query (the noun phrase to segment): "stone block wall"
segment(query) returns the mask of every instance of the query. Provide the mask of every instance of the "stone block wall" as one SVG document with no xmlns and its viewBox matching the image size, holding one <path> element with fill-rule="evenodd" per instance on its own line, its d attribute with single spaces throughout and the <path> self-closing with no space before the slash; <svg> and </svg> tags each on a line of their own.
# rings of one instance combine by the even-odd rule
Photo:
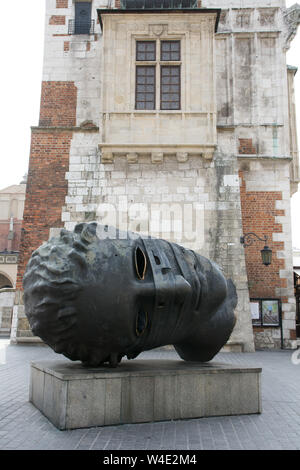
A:
<svg viewBox="0 0 300 470">
<path fill-rule="evenodd" d="M 293 107 L 293 69 L 287 74 L 285 53 L 293 36 L 289 33 L 292 29 L 296 32 L 297 24 L 289 22 L 289 10 L 285 10 L 285 0 L 272 0 L 264 2 L 260 0 L 221 0 L 217 2 L 212 0 L 203 0 L 203 7 L 222 7 L 218 31 L 216 35 L 216 60 L 217 90 L 223 90 L 217 94 L 219 148 L 223 153 L 234 152 L 237 156 L 240 174 L 243 233 L 253 232 L 260 236 L 268 235 L 268 245 L 273 249 L 273 260 L 271 266 L 266 267 L 261 264 L 260 251 L 263 247 L 256 243 L 252 246 L 245 249 L 249 294 L 251 298 L 273 298 L 280 299 L 282 303 L 282 339 L 280 327 L 254 328 L 256 347 L 280 348 L 282 340 L 283 347 L 292 348 L 296 347 L 295 317 L 295 303 L 292 280 L 292 254 L 290 208 L 290 198 L 299 181 L 299 166 L 295 127 L 295 111 Z"/>
<path fill-rule="evenodd" d="M 223 8 L 216 40 L 209 42 L 210 50 L 215 50 L 215 75 L 207 80 L 205 64 L 199 68 L 205 80 L 199 80 L 199 84 L 216 82 L 216 98 L 213 90 L 198 117 L 200 123 L 209 118 L 212 131 L 206 139 L 214 138 L 208 156 L 204 150 L 205 139 L 201 133 L 203 148 L 190 151 L 174 145 L 174 141 L 149 150 L 149 146 L 139 151 L 139 141 L 136 149 L 121 147 L 118 136 L 126 137 L 126 123 L 132 132 L 135 120 L 132 113 L 124 125 L 118 123 L 124 102 L 116 101 L 115 128 L 110 120 L 112 96 L 118 97 L 118 83 L 109 84 L 103 91 L 103 80 L 109 72 L 107 66 L 103 72 L 103 55 L 115 42 L 105 43 L 96 10 L 105 7 L 103 0 L 93 0 L 92 17 L 95 21 L 95 33 L 90 35 L 68 35 L 68 21 L 74 19 L 74 2 L 70 0 L 47 0 L 44 62 L 40 120 L 40 126 L 33 131 L 18 279 L 18 291 L 15 299 L 13 339 L 31 336 L 22 303 L 21 283 L 25 266 L 33 250 L 49 237 L 50 230 L 64 226 L 71 230 L 77 222 L 96 220 L 130 230 L 145 232 L 183 244 L 216 261 L 237 286 L 239 301 L 237 311 L 238 321 L 230 342 L 241 344 L 245 351 L 253 351 L 253 336 L 248 296 L 266 295 L 279 297 L 282 301 L 284 345 L 295 348 L 295 316 L 291 283 L 291 247 L 289 202 L 290 174 L 290 157 L 288 94 L 284 47 L 286 32 L 282 17 L 284 1 L 202 0 L 202 7 Z M 241 233 L 252 230 L 270 236 L 274 263 L 266 276 L 258 259 L 259 251 L 244 250 L 239 240 Z M 280 333 L 278 329 L 257 330 L 255 343 L 259 347 L 279 347 Z M 174 116 L 164 120 L 177 138 L 183 129 Z M 106 131 L 111 129 L 117 148 L 102 148 Z M 125 90 L 128 65 L 121 54 L 120 59 L 126 69 L 119 90 Z M 196 101 L 186 92 L 186 102 L 192 112 Z M 189 64 L 194 52 L 186 46 L 184 60 Z M 148 116 L 140 119 L 140 129 L 144 130 L 143 123 L 150 121 Z M 198 25 L 193 25 L 193 33 L 199 40 Z M 125 25 L 119 30 L 126 37 Z M 153 118 L 157 126 L 160 115 Z M 103 96 L 109 96 L 104 104 Z"/>
<path fill-rule="evenodd" d="M 253 351 L 253 335 L 251 326 L 248 288 L 243 247 L 239 242 L 242 221 L 237 170 L 237 161 L 235 157 L 216 154 L 214 161 L 208 161 L 199 155 L 187 157 L 183 163 L 175 155 L 163 155 L 159 162 L 154 163 L 149 154 L 139 157 L 132 164 L 125 156 L 114 156 L 112 163 L 103 163 L 101 153 L 97 150 L 98 134 L 75 133 L 73 137 L 70 156 L 70 167 L 66 177 L 68 181 L 68 195 L 61 215 L 67 229 L 72 230 L 77 222 L 96 220 L 100 223 L 116 226 L 120 229 L 138 231 L 182 244 L 217 262 L 223 270 L 225 276 L 232 278 L 237 287 L 239 301 L 237 311 L 238 321 L 230 342 L 240 344 L 244 351 Z"/>
</svg>

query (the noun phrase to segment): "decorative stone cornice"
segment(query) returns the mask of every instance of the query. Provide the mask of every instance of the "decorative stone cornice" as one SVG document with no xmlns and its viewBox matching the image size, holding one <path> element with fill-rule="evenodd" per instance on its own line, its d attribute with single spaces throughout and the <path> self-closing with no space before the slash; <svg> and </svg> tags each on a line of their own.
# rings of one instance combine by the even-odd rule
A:
<svg viewBox="0 0 300 470">
<path fill-rule="evenodd" d="M 114 162 L 115 156 L 121 156 L 127 159 L 128 164 L 134 164 L 139 162 L 139 158 L 142 156 L 148 155 L 152 164 L 162 164 L 166 155 L 174 155 L 174 160 L 176 159 L 180 163 L 185 163 L 193 155 L 197 155 L 206 160 L 212 160 L 216 146 L 202 146 L 197 148 L 192 146 L 190 149 L 186 148 L 179 149 L 175 147 L 168 146 L 160 148 L 155 148 L 155 146 L 146 148 L 141 147 L 140 149 L 135 146 L 135 151 L 130 151 L 129 146 L 124 145 L 124 147 L 117 148 L 112 146 L 106 146 L 102 144 L 99 144 L 99 149 L 101 153 L 101 164 L 109 164 Z"/>
<path fill-rule="evenodd" d="M 0 264 L 17 264 L 18 262 L 18 257 L 19 253 L 15 253 L 11 254 L 12 253 L 7 254 L 3 252 L 1 253 L 0 254 Z"/>
<path fill-rule="evenodd" d="M 296 34 L 298 26 L 300 23 L 300 5 L 298 4 L 294 4 L 294 5 L 287 9 L 286 10 L 283 17 L 287 28 L 287 31 L 285 37 L 284 45 L 284 49 L 288 50 L 290 47 L 290 45 Z"/>
</svg>

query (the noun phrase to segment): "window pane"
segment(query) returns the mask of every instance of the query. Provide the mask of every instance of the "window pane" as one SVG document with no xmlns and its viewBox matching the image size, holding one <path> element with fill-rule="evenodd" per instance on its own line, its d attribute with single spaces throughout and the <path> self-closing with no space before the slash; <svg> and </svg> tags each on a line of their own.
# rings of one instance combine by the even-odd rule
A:
<svg viewBox="0 0 300 470">
<path fill-rule="evenodd" d="M 163 61 L 168 61 L 169 59 L 169 53 L 167 52 L 162 52 L 161 59 Z"/>
<path fill-rule="evenodd" d="M 136 109 L 155 109 L 155 66 L 136 66 Z"/>
<path fill-rule="evenodd" d="M 136 60 L 139 61 L 152 61 L 156 60 L 156 42 L 154 41 L 137 41 L 136 46 Z"/>
<path fill-rule="evenodd" d="M 154 76 L 155 70 L 156 69 L 152 66 L 148 67 L 145 67 L 147 76 Z"/>
<path fill-rule="evenodd" d="M 161 41 L 161 60 L 166 61 L 176 61 L 180 60 L 180 41 Z"/>
<path fill-rule="evenodd" d="M 180 109 L 180 66 L 161 66 L 161 109 L 168 109 L 173 110 Z"/>
<path fill-rule="evenodd" d="M 170 60 L 174 61 L 179 60 L 178 52 L 171 52 L 171 56 Z"/>
<path fill-rule="evenodd" d="M 171 47 L 171 43 L 168 41 L 162 41 L 161 44 L 161 50 L 164 51 L 170 51 Z"/>
<path fill-rule="evenodd" d="M 152 42 L 146 42 L 145 44 L 147 52 L 148 51 L 155 51 L 155 42 L 154 42 L 150 41 Z"/>
<path fill-rule="evenodd" d="M 137 52 L 137 60 L 139 61 L 146 60 L 146 56 L 145 52 L 139 52 L 141 51 Z"/>
</svg>

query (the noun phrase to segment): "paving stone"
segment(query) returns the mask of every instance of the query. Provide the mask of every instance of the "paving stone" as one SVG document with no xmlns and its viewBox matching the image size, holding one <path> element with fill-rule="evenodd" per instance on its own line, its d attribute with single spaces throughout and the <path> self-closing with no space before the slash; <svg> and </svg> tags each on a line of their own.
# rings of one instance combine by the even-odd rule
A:
<svg viewBox="0 0 300 470">
<path fill-rule="evenodd" d="M 44 346 L 12 345 L 7 348 L 7 363 L 0 366 L 0 449 L 12 450 L 16 449 L 35 450 L 55 449 L 102 450 L 131 450 L 138 449 L 161 450 L 196 450 L 223 449 L 300 450 L 300 366 L 293 365 L 291 361 L 292 351 L 262 351 L 254 353 L 233 353 L 219 354 L 214 361 L 246 366 L 262 367 L 262 401 L 263 413 L 259 415 L 250 415 L 207 418 L 178 421 L 113 426 L 67 431 L 59 431 L 28 401 L 30 362 L 34 360 L 66 360 L 63 356 L 55 354 L 50 348 Z M 176 352 L 164 350 L 155 350 L 141 354 L 138 358 L 157 359 L 172 359 L 176 357 Z"/>
</svg>

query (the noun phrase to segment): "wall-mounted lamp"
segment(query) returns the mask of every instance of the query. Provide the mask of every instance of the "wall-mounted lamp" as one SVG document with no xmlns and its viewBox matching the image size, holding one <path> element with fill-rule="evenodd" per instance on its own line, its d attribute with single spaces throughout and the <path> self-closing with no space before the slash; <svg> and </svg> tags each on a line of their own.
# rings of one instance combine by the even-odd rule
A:
<svg viewBox="0 0 300 470">
<path fill-rule="evenodd" d="M 266 243 L 264 247 L 261 251 L 262 263 L 267 266 L 271 264 L 272 258 L 272 250 L 266 245 L 268 238 L 265 234 L 264 238 L 261 238 L 253 232 L 250 232 L 240 237 L 240 241 L 243 246 L 246 247 L 251 245 L 256 241 L 255 238 Z"/>
</svg>

